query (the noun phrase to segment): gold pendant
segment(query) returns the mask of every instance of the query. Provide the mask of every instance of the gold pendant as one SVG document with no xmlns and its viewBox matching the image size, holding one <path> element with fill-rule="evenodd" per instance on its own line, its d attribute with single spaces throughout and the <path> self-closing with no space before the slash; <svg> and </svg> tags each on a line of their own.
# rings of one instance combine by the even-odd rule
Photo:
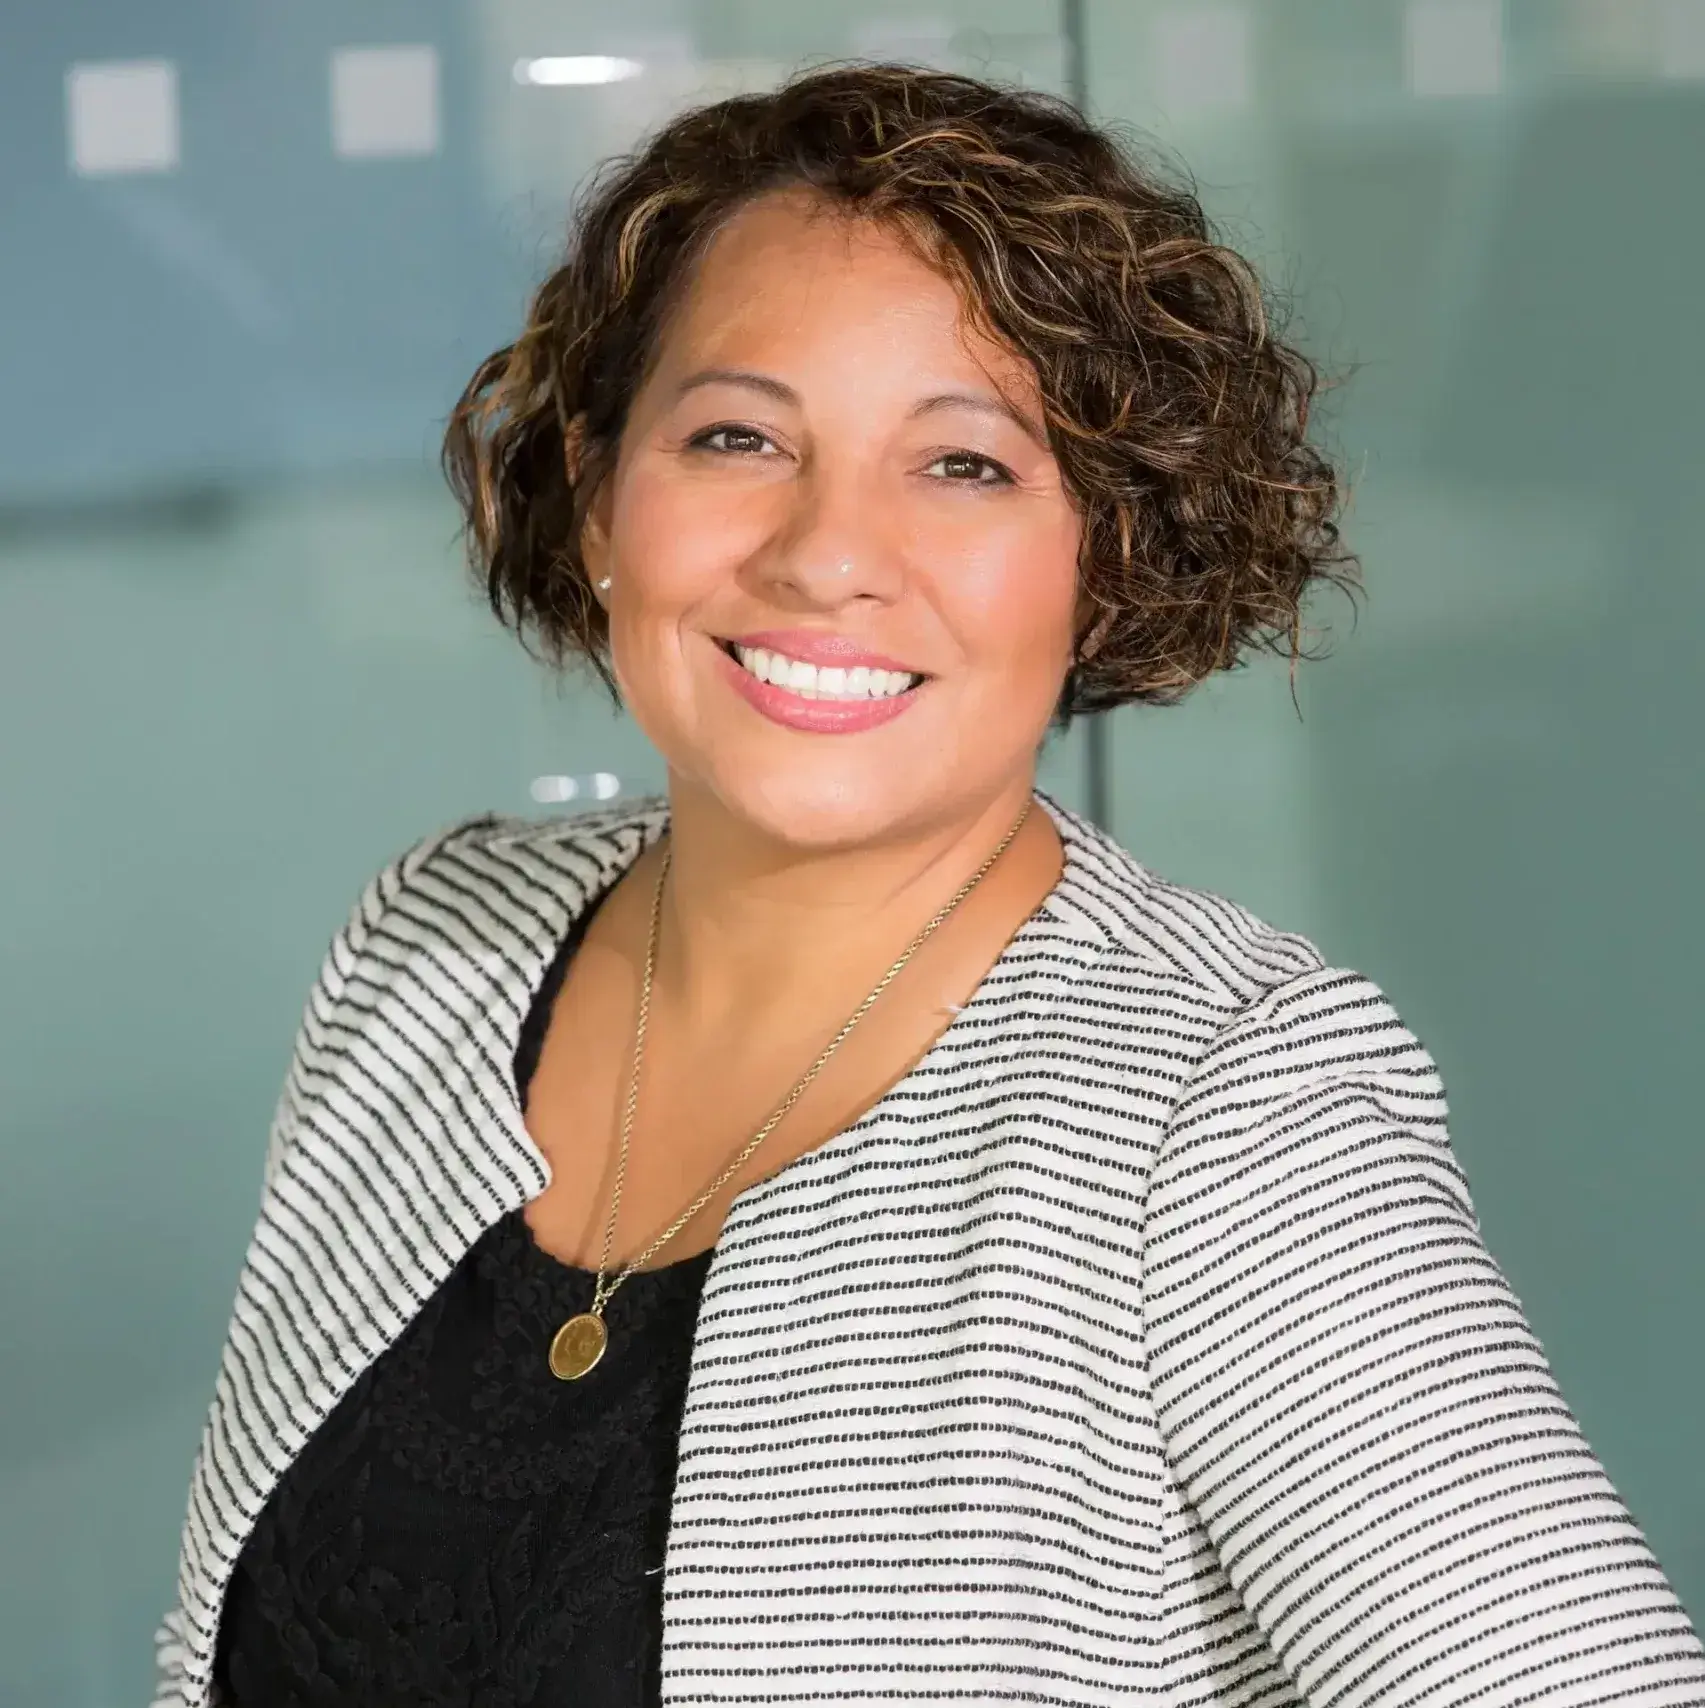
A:
<svg viewBox="0 0 1705 1708">
<path fill-rule="evenodd" d="M 607 1331 L 600 1316 L 590 1313 L 583 1313 L 569 1319 L 559 1328 L 550 1345 L 548 1360 L 552 1374 L 562 1380 L 575 1380 L 585 1375 L 599 1362 L 607 1344 Z"/>
</svg>

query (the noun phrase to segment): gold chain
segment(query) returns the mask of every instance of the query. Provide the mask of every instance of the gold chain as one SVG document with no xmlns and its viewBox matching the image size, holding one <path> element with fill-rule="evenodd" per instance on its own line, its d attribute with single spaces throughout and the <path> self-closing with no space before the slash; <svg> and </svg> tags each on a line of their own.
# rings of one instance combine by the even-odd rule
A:
<svg viewBox="0 0 1705 1708">
<path fill-rule="evenodd" d="M 618 1287 L 687 1224 L 739 1170 L 801 1098 L 830 1059 L 913 956 L 976 887 L 1015 838 L 1029 815 L 1029 800 L 1016 821 L 980 867 L 918 933 L 730 1165 L 670 1225 L 607 1284 L 605 1280 L 622 1191 L 635 1113 L 657 954 L 665 880 L 670 867 L 670 848 L 665 845 L 654 890 L 647 953 L 641 992 L 627 1098 L 623 1114 L 617 1175 L 590 1314 L 601 1317 L 603 1308 Z"/>
</svg>

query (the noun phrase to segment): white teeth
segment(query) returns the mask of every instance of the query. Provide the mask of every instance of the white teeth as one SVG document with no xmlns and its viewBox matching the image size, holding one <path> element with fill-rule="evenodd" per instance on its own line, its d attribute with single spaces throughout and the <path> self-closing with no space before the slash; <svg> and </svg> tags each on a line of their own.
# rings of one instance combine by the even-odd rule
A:
<svg viewBox="0 0 1705 1708">
<path fill-rule="evenodd" d="M 911 674 L 864 667 L 820 667 L 760 648 L 749 648 L 736 645 L 732 649 L 739 663 L 758 679 L 783 687 L 804 698 L 852 701 L 893 697 L 913 687 L 921 678 Z"/>
</svg>

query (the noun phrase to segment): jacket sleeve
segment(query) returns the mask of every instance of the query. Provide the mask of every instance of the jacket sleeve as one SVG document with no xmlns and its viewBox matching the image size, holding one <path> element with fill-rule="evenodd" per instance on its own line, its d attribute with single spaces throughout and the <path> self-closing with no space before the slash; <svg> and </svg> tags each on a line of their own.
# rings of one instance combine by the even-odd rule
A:
<svg viewBox="0 0 1705 1708">
<path fill-rule="evenodd" d="M 394 859 L 370 879 L 329 944 L 307 997 L 284 1081 L 269 1127 L 262 1184 L 270 1186 L 297 1124 L 304 1085 L 340 1047 L 338 1040 L 342 1026 L 338 1014 L 351 978 L 377 924 L 425 850 L 420 847 Z M 433 838 L 428 847 L 439 847 L 445 838 Z"/>
<path fill-rule="evenodd" d="M 305 1089 L 332 1065 L 353 1029 L 347 1004 L 362 1002 L 359 968 L 380 922 L 418 868 L 463 831 L 492 822 L 489 814 L 464 819 L 414 845 L 388 863 L 369 880 L 328 946 L 308 994 L 283 1083 L 268 1130 L 263 1183 L 269 1188 L 297 1130 Z M 214 1562 L 203 1557 L 207 1543 L 197 1513 L 193 1493 L 180 1543 L 179 1600 L 157 1629 L 155 1637 L 156 1681 L 152 1708 L 196 1708 L 216 1700 L 199 1680 L 205 1676 L 213 1634 L 213 1611 L 194 1603 L 190 1586 L 205 1580 Z M 202 1455 L 207 1453 L 207 1432 L 203 1432 Z"/>
<path fill-rule="evenodd" d="M 1144 1293 L 1152 1377 L 1169 1460 L 1227 1575 L 1310 1708 L 1623 1703 L 1678 1708 L 1705 1705 L 1705 1653 L 1641 1534 L 1570 1414 L 1517 1300 L 1483 1243 L 1465 1180 L 1449 1146 L 1445 1092 L 1433 1060 L 1373 983 L 1355 972 L 1326 967 L 1276 988 L 1238 1016 L 1216 1037 L 1179 1101 L 1155 1165 L 1144 1235 Z"/>
</svg>

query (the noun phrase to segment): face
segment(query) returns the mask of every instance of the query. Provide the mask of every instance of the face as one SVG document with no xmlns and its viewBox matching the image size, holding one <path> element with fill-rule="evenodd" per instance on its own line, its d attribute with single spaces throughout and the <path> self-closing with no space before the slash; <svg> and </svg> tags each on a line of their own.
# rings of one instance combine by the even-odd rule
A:
<svg viewBox="0 0 1705 1708">
<path fill-rule="evenodd" d="M 672 790 L 701 792 L 754 828 L 799 847 L 839 846 L 930 831 L 1025 792 L 1072 656 L 1080 521 L 1043 434 L 1039 389 L 1028 362 L 967 328 L 956 289 L 890 231 L 831 212 L 802 193 L 784 191 L 747 206 L 716 236 L 667 332 L 628 421 L 613 470 L 594 501 L 583 543 L 593 581 L 607 576 L 612 662 L 626 705 L 669 764 Z"/>
</svg>

